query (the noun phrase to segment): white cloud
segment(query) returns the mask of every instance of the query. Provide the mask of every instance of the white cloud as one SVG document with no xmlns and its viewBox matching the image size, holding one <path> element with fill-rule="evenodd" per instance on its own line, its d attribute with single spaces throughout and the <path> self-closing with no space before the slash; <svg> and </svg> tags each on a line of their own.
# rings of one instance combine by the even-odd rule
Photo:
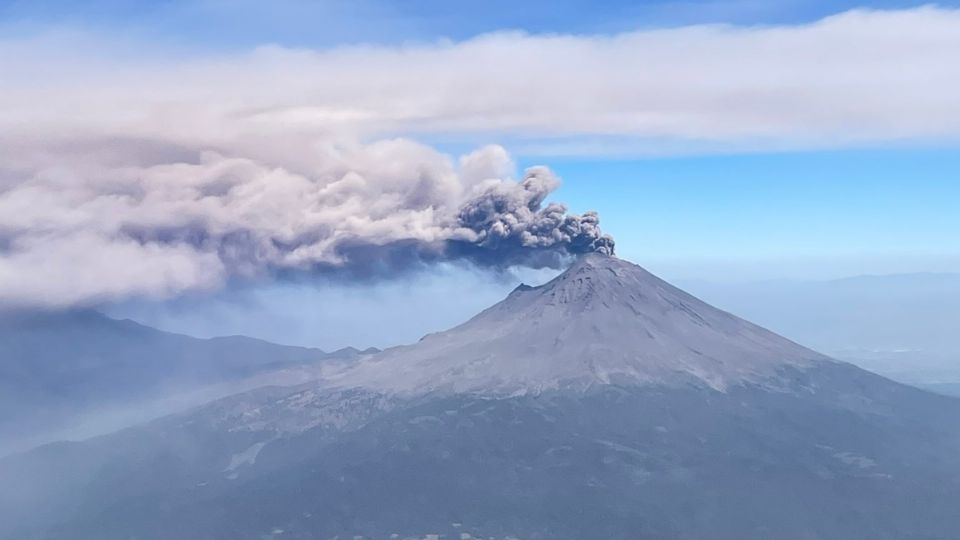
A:
<svg viewBox="0 0 960 540">
<path fill-rule="evenodd" d="M 955 106 L 960 74 L 954 55 L 960 48 L 960 10 L 926 7 L 899 11 L 852 11 L 806 25 L 740 27 L 717 25 L 641 31 L 608 36 L 493 34 L 463 42 L 386 47 L 353 47 L 316 51 L 264 47 L 249 53 L 194 59 L 151 59 L 134 66 L 127 51 L 122 62 L 110 63 L 104 44 L 94 46 L 93 61 L 81 45 L 53 47 L 32 41 L 36 55 L 22 42 L 2 44 L 3 70 L 21 75 L 0 90 L 0 123 L 5 133 L 121 135 L 169 139 L 196 144 L 242 144 L 245 139 L 273 134 L 282 148 L 291 137 L 355 134 L 370 138 L 381 134 L 503 136 L 532 140 L 576 136 L 623 136 L 635 138 L 639 150 L 648 141 L 680 139 L 729 145 L 826 146 L 920 138 L 957 140 L 960 130 L 960 110 Z"/>
<path fill-rule="evenodd" d="M 700 26 L 601 36 L 494 34 L 463 42 L 386 47 L 354 47 L 315 51 L 266 47 L 247 53 L 191 58 L 137 53 L 73 35 L 51 35 L 0 43 L 0 295 L 0 304 L 70 305 L 142 296 L 164 297 L 271 272 L 346 265 L 367 270 L 417 261 L 463 257 L 485 263 L 490 252 L 515 263 L 520 251 L 591 246 L 599 234 L 593 216 L 564 216 L 562 207 L 539 205 L 557 184 L 544 169 L 524 184 L 509 180 L 514 167 L 505 149 L 490 145 L 457 161 L 427 146 L 393 136 L 440 140 L 503 139 L 543 153 L 604 153 L 604 141 L 616 141 L 617 151 L 650 153 L 725 148 L 752 150 L 960 140 L 960 66 L 953 57 L 960 48 L 960 11 L 929 7 L 900 11 L 853 11 L 807 25 L 760 27 Z M 450 253 L 450 242 L 462 242 L 459 253 Z"/>
</svg>

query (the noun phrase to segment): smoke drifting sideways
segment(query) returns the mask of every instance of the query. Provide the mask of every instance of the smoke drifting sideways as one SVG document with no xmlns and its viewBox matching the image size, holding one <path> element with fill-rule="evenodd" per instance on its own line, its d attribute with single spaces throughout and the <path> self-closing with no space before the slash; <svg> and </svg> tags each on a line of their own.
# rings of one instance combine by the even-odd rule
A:
<svg viewBox="0 0 960 540">
<path fill-rule="evenodd" d="M 232 283 L 270 279 L 300 279 L 320 274 L 329 279 L 352 281 L 392 279 L 440 262 L 462 262 L 497 270 L 517 266 L 558 268 L 575 255 L 594 251 L 613 255 L 615 241 L 601 231 L 597 213 L 571 214 L 563 204 L 546 201 L 561 183 L 547 167 L 531 167 L 517 180 L 511 178 L 515 166 L 502 146 L 487 146 L 455 161 L 445 154 L 410 140 L 397 139 L 365 144 L 339 144 L 322 147 L 308 160 L 299 155 L 296 163 L 224 155 L 214 152 L 141 152 L 126 163 L 114 154 L 99 160 L 96 153 L 85 153 L 82 160 L 20 166 L 19 177 L 7 172 L 0 186 L 0 304 L 21 307 L 60 308 L 102 304 L 136 298 L 166 299 L 192 291 L 215 290 Z"/>
</svg>

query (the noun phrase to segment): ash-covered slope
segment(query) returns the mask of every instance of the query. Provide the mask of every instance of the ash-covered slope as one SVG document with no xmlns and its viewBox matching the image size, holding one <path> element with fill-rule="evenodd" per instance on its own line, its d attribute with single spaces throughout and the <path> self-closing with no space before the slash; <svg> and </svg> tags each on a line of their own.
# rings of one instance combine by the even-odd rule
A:
<svg viewBox="0 0 960 540">
<path fill-rule="evenodd" d="M 719 389 L 743 383 L 777 384 L 785 370 L 804 369 L 830 360 L 826 357 L 703 302 L 629 262 L 601 253 L 582 256 L 571 268 L 545 285 L 534 287 L 521 285 L 502 301 L 457 328 L 426 336 L 417 344 L 391 349 L 352 369 L 336 379 L 336 383 L 410 395 L 434 391 L 506 394 L 541 391 L 566 387 L 582 389 L 609 383 L 669 385 L 700 384 Z"/>
</svg>

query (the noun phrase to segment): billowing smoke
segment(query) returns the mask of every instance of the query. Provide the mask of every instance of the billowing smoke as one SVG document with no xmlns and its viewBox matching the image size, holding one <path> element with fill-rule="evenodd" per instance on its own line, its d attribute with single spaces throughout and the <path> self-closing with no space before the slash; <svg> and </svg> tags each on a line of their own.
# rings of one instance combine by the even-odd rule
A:
<svg viewBox="0 0 960 540">
<path fill-rule="evenodd" d="M 546 167 L 529 168 L 518 181 L 510 178 L 513 165 L 502 147 L 489 146 L 464 157 L 456 164 L 446 155 L 408 140 L 389 140 L 368 144 L 341 144 L 315 148 L 313 156 L 290 161 L 228 156 L 216 152 L 160 151 L 146 144 L 140 152 L 83 153 L 79 158 L 63 151 L 53 160 L 3 156 L 5 162 L 18 164 L 0 172 L 0 305 L 65 306 L 106 302 L 133 297 L 170 297 L 192 290 L 215 289 L 233 281 L 324 273 L 346 279 L 378 279 L 398 275 L 430 263 L 461 260 L 485 267 L 556 266 L 573 255 L 588 252 L 613 253 L 613 239 L 601 233 L 596 213 L 570 214 L 562 204 L 546 202 L 560 182 Z"/>
<path fill-rule="evenodd" d="M 533 167 L 526 171 L 526 177 L 518 183 L 493 180 L 481 187 L 478 194 L 463 204 L 458 212 L 457 221 L 460 226 L 468 228 L 477 234 L 458 251 L 467 254 L 479 262 L 492 265 L 525 264 L 536 266 L 554 266 L 562 255 L 596 252 L 612 255 L 615 249 L 612 236 L 602 234 L 599 227 L 599 218 L 596 212 L 588 212 L 582 215 L 568 214 L 566 206 L 559 203 L 544 204 L 547 196 L 559 186 L 559 182 L 550 170 L 544 167 Z"/>
</svg>

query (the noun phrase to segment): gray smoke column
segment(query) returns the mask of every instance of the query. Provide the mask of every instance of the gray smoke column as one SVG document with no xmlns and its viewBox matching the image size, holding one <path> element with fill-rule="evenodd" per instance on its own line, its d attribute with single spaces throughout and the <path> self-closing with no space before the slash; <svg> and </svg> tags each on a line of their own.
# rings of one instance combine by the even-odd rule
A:
<svg viewBox="0 0 960 540">
<path fill-rule="evenodd" d="M 614 241 L 612 237 L 601 232 L 597 212 L 587 212 L 582 215 L 568 214 L 566 206 L 560 203 L 550 203 L 544 206 L 547 196 L 559 186 L 559 182 L 547 167 L 532 167 L 521 182 L 496 182 L 486 187 L 480 194 L 463 205 L 458 213 L 458 224 L 475 232 L 476 236 L 465 246 L 456 246 L 460 252 L 470 254 L 477 262 L 498 266 L 521 264 L 536 266 L 556 266 L 559 256 L 597 252 L 614 255 Z"/>
<path fill-rule="evenodd" d="M 488 268 L 559 266 L 574 255 L 589 252 L 613 253 L 613 239 L 601 233 L 597 213 L 569 214 L 563 204 L 546 201 L 560 182 L 546 167 L 531 168 L 517 180 L 512 179 L 513 165 L 503 147 L 488 146 L 461 158 L 458 163 L 429 147 L 399 138 L 367 144 L 337 144 L 299 153 L 258 147 L 254 158 L 180 147 L 172 149 L 130 141 L 119 155 L 116 141 L 78 151 L 76 157 L 61 149 L 47 162 L 41 153 L 37 162 L 20 160 L 14 173 L 0 174 L 0 304 L 54 307 L 96 304 L 134 297 L 168 298 L 193 290 L 214 290 L 232 282 L 280 279 L 321 274 L 344 280 L 386 280 L 437 262 L 464 261 Z M 0 160 L 12 162 L 20 156 L 4 155 L 0 148 Z"/>
</svg>

